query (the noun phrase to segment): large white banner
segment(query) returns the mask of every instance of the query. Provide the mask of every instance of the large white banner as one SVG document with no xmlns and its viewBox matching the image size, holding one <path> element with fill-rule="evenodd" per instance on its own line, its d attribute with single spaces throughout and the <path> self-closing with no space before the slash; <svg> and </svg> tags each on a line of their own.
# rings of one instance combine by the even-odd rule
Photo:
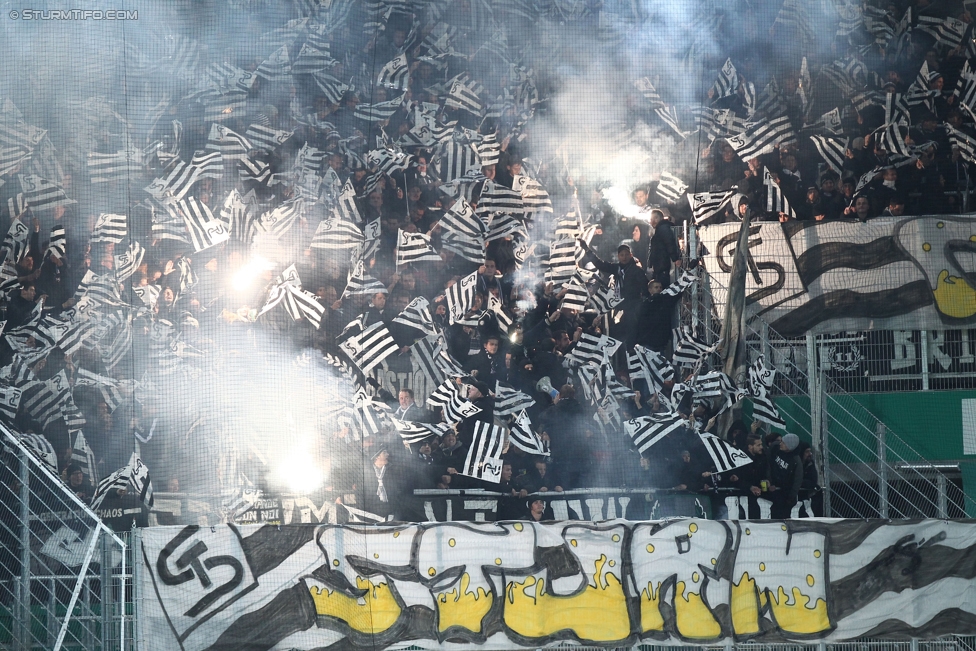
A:
<svg viewBox="0 0 976 651">
<path fill-rule="evenodd" d="M 748 315 L 760 317 L 783 335 L 880 329 L 901 330 L 940 330 L 976 325 L 976 217 L 930 217 L 878 218 L 865 223 L 845 221 L 819 222 L 757 222 L 750 226 L 747 283 Z M 740 223 L 728 223 L 700 228 L 700 237 L 709 254 L 705 256 L 705 267 L 716 280 L 715 295 L 718 302 L 724 304 Z"/>
<path fill-rule="evenodd" d="M 779 522 L 717 521 L 684 519 L 662 522 L 447 523 L 368 527 L 341 525 L 159 527 L 142 530 L 143 567 L 138 585 L 140 648 L 153 651 L 202 650 L 360 648 L 491 649 L 534 648 L 566 640 L 607 647 L 629 646 L 641 641 L 718 644 L 750 640 L 767 642 L 976 635 L 976 525 L 967 522 L 810 520 Z"/>
</svg>

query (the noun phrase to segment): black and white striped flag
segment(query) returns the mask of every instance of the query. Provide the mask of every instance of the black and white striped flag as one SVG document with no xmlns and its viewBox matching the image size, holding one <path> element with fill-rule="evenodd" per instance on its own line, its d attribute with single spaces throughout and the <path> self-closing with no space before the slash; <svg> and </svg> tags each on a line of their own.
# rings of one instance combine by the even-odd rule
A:
<svg viewBox="0 0 976 651">
<path fill-rule="evenodd" d="M 399 97 L 392 100 L 371 104 L 360 104 L 355 107 L 354 116 L 358 119 L 369 122 L 377 122 L 390 119 L 397 111 L 403 103 L 403 97 Z"/>
<path fill-rule="evenodd" d="M 255 72 L 257 76 L 269 81 L 291 81 L 291 63 L 289 55 L 289 50 L 287 45 L 283 45 L 260 64 Z"/>
<path fill-rule="evenodd" d="M 311 74 L 331 68 L 338 62 L 331 57 L 329 49 L 322 50 L 313 46 L 306 42 L 303 44 L 299 53 L 292 65 L 291 69 L 292 75 Z"/>
<path fill-rule="evenodd" d="M 305 210 L 305 201 L 301 198 L 295 198 L 279 205 L 273 209 L 260 215 L 261 216 L 252 223 L 256 231 L 268 233 L 277 240 L 285 236 L 304 214 Z"/>
<path fill-rule="evenodd" d="M 783 116 L 768 121 L 750 123 L 743 133 L 726 138 L 726 140 L 743 161 L 748 161 L 761 155 L 772 151 L 777 143 L 788 143 L 797 141 L 789 117 Z"/>
<path fill-rule="evenodd" d="M 657 392 L 661 390 L 666 382 L 673 381 L 674 377 L 674 370 L 671 364 L 659 353 L 638 344 L 634 348 L 633 352 L 628 354 L 628 368 L 630 377 L 632 381 L 643 379 L 652 392 Z"/>
<path fill-rule="evenodd" d="M 245 132 L 246 137 L 255 148 L 260 148 L 273 151 L 283 144 L 294 134 L 294 130 L 289 131 L 281 130 L 277 130 L 261 124 L 254 123 L 249 126 Z"/>
<path fill-rule="evenodd" d="M 40 434 L 29 432 L 22 434 L 15 434 L 20 443 L 29 449 L 32 453 L 57 473 L 58 468 L 58 457 L 52 445 L 47 438 Z"/>
<path fill-rule="evenodd" d="M 158 201 L 163 202 L 170 198 L 177 200 L 184 198 L 189 192 L 200 176 L 200 170 L 196 167 L 183 161 L 179 161 L 167 176 L 154 179 L 144 190 Z"/>
<path fill-rule="evenodd" d="M 678 202 L 688 189 L 688 185 L 684 183 L 678 178 L 667 172 L 661 172 L 660 179 L 656 191 L 659 198 L 667 203 L 674 204 Z"/>
<path fill-rule="evenodd" d="M 823 136 L 815 135 L 810 137 L 815 147 L 820 155 L 835 173 L 841 174 L 848 147 L 849 139 L 830 138 Z"/>
<path fill-rule="evenodd" d="M 117 282 L 121 282 L 132 276 L 138 269 L 141 264 L 145 254 L 145 248 L 137 241 L 133 240 L 127 250 L 118 255 L 114 255 L 114 269 Z"/>
<path fill-rule="evenodd" d="M 148 509 L 152 509 L 154 505 L 154 493 L 151 479 L 148 467 L 143 462 L 137 454 L 133 453 L 129 463 L 130 472 L 129 479 L 139 499 Z"/>
<path fill-rule="evenodd" d="M 390 417 L 391 422 L 405 443 L 412 444 L 418 443 L 432 436 L 442 437 L 451 429 L 449 425 L 445 423 L 438 423 L 434 424 L 412 421 L 403 421 Z"/>
<path fill-rule="evenodd" d="M 127 215 L 122 215 L 102 213 L 97 219 L 90 237 L 90 243 L 110 243 L 119 244 L 128 234 Z"/>
<path fill-rule="evenodd" d="M 0 177 L 10 174 L 19 170 L 24 163 L 30 161 L 32 154 L 32 150 L 23 146 L 0 146 Z"/>
<path fill-rule="evenodd" d="M 91 184 L 121 181 L 126 181 L 133 177 L 141 177 L 143 170 L 140 152 L 133 150 L 127 151 L 123 150 L 113 154 L 105 154 L 93 152 L 89 153 L 87 163 Z"/>
<path fill-rule="evenodd" d="M 425 261 L 442 261 L 439 253 L 432 248 L 431 241 L 431 236 L 421 233 L 409 233 L 401 229 L 398 232 L 395 258 L 397 269 L 410 264 Z"/>
<path fill-rule="evenodd" d="M 385 324 L 381 321 L 368 327 L 360 333 L 347 336 L 340 342 L 339 346 L 362 373 L 366 374 L 381 363 L 385 359 L 399 349 Z"/>
<path fill-rule="evenodd" d="M 651 108 L 661 108 L 666 105 L 648 77 L 643 77 L 634 81 L 634 84 L 637 89 L 650 104 Z"/>
<path fill-rule="evenodd" d="M 486 257 L 485 242 L 483 239 L 475 239 L 460 235 L 450 231 L 447 231 L 442 234 L 442 249 L 452 252 L 466 260 L 473 262 L 480 265 L 484 263 Z"/>
<path fill-rule="evenodd" d="M 623 422 L 624 429 L 633 442 L 638 451 L 642 454 L 669 434 L 679 431 L 686 426 L 686 422 L 679 414 L 671 412 L 664 414 L 640 417 Z"/>
<path fill-rule="evenodd" d="M 430 386 L 437 386 L 450 376 L 444 370 L 441 361 L 441 355 L 447 355 L 443 352 L 444 346 L 442 337 L 431 335 L 413 343 L 410 348 L 412 362 L 421 370 Z M 464 372 L 459 370 L 457 377 L 464 376 Z"/>
<path fill-rule="evenodd" d="M 506 384 L 496 381 L 495 392 L 495 406 L 494 415 L 500 417 L 514 414 L 530 407 L 535 404 L 535 400 L 530 396 Z"/>
<path fill-rule="evenodd" d="M 477 153 L 469 144 L 462 144 L 451 140 L 440 145 L 435 156 L 435 167 L 440 178 L 447 183 L 463 178 L 470 172 L 480 170 Z"/>
<path fill-rule="evenodd" d="M 696 225 L 701 223 L 719 214 L 724 206 L 735 194 L 735 190 L 729 190 L 725 192 L 706 192 L 691 194 L 687 195 L 690 203 Z"/>
<path fill-rule="evenodd" d="M 752 458 L 745 452 L 739 450 L 723 440 L 714 435 L 706 433 L 700 432 L 698 433 L 719 473 L 727 472 L 746 465 L 753 462 Z"/>
<path fill-rule="evenodd" d="M 419 330 L 429 335 L 434 335 L 439 334 L 433 320 L 429 308 L 429 304 L 426 298 L 422 296 L 418 296 L 409 303 L 400 314 L 393 319 L 393 322 L 408 326 Z"/>
<path fill-rule="evenodd" d="M 378 84 L 395 90 L 406 90 L 409 84 L 409 67 L 406 54 L 401 54 L 381 67 L 378 77 Z"/>
<path fill-rule="evenodd" d="M 501 456 L 504 448 L 505 436 L 504 428 L 482 421 L 476 421 L 474 429 L 473 439 L 462 469 L 458 473 L 485 481 L 496 483 L 501 481 L 502 461 Z"/>
<path fill-rule="evenodd" d="M 460 279 L 448 288 L 445 295 L 449 314 L 450 323 L 452 324 L 464 318 L 465 314 L 470 310 L 473 304 L 476 292 L 477 282 L 477 271 L 476 271 Z"/>
<path fill-rule="evenodd" d="M 239 177 L 242 181 L 251 182 L 259 184 L 267 182 L 271 176 L 271 168 L 269 163 L 249 153 L 240 160 L 238 169 Z"/>
<path fill-rule="evenodd" d="M 69 430 L 72 450 L 71 462 L 79 465 L 85 476 L 94 485 L 98 484 L 98 479 L 94 452 L 88 444 L 82 430 Z"/>
<path fill-rule="evenodd" d="M 461 389 L 454 380 L 449 378 L 441 384 L 428 396 L 427 404 L 435 408 L 442 408 L 445 422 L 453 424 L 480 413 L 482 409 L 471 402 L 461 395 Z"/>
<path fill-rule="evenodd" d="M 493 133 L 485 136 L 481 142 L 475 145 L 476 150 L 480 164 L 483 167 L 497 164 L 500 161 L 501 147 Z"/>
<path fill-rule="evenodd" d="M 522 204 L 523 211 L 527 214 L 538 212 L 553 212 L 552 202 L 549 194 L 539 182 L 525 175 L 516 175 L 513 179 L 513 188 L 521 194 Z"/>
<path fill-rule="evenodd" d="M 78 368 L 75 378 L 75 386 L 86 386 L 98 389 L 102 396 L 110 412 L 115 410 L 122 401 L 122 396 L 119 390 L 118 381 L 112 378 L 95 373 L 83 368 Z"/>
<path fill-rule="evenodd" d="M 196 171 L 196 179 L 220 179 L 223 175 L 223 160 L 222 153 L 218 151 L 199 150 L 194 153 L 190 164 Z"/>
<path fill-rule="evenodd" d="M 354 223 L 341 219 L 337 215 L 325 219 L 320 222 L 313 237 L 310 247 L 315 249 L 336 250 L 353 249 L 363 244 L 365 240 L 364 234 Z"/>
<path fill-rule="evenodd" d="M 693 396 L 696 401 L 711 400 L 717 398 L 723 401 L 717 405 L 712 402 L 712 407 L 717 407 L 717 413 L 722 413 L 731 407 L 747 393 L 743 390 L 736 388 L 729 377 L 721 371 L 712 371 L 704 374 L 696 375 L 692 384 Z"/>
<path fill-rule="evenodd" d="M 35 211 L 39 211 L 76 203 L 74 200 L 68 198 L 64 191 L 60 186 L 49 180 L 32 174 L 18 176 L 25 203 Z"/>
<path fill-rule="evenodd" d="M 676 342 L 676 346 L 672 359 L 672 363 L 677 366 L 685 365 L 688 366 L 695 366 L 706 355 L 714 352 L 718 345 L 709 346 L 701 339 L 693 333 L 690 326 L 684 325 L 680 329 L 676 329 L 674 333 Z"/>
<path fill-rule="evenodd" d="M 598 287 L 590 296 L 590 305 L 601 315 L 614 309 L 624 300 L 617 295 L 616 286 L 616 282 L 613 276 L 610 276 L 606 284 L 598 280 Z"/>
<path fill-rule="evenodd" d="M 0 415 L 11 422 L 16 418 L 22 395 L 22 390 L 18 387 L 0 383 Z"/>
<path fill-rule="evenodd" d="M 754 363 L 748 367 L 749 395 L 753 401 L 753 417 L 774 427 L 785 428 L 785 422 L 781 417 L 770 395 L 774 383 L 776 371 L 766 366 L 764 355 L 759 355 Z"/>
<path fill-rule="evenodd" d="M 487 232 L 487 227 L 484 221 L 476 215 L 470 205 L 463 197 L 459 197 L 449 209 L 440 218 L 439 222 L 444 229 L 472 240 L 483 240 Z"/>
<path fill-rule="evenodd" d="M 226 241 L 230 239 L 230 233 L 222 221 L 215 219 L 208 206 L 193 197 L 187 197 L 177 203 L 192 245 L 197 252 L 201 251 Z"/>
<path fill-rule="evenodd" d="M 129 463 L 107 476 L 98 483 L 95 489 L 90 506 L 94 510 L 99 509 L 103 501 L 112 493 L 119 490 L 124 490 L 128 487 L 132 470 Z"/>
<path fill-rule="evenodd" d="M 512 445 L 532 455 L 545 456 L 550 456 L 549 444 L 531 429 L 531 422 L 526 412 L 523 410 L 514 416 L 510 424 L 509 433 L 509 440 Z"/>
<path fill-rule="evenodd" d="M 517 191 L 492 181 L 487 181 L 480 197 L 476 212 L 480 214 L 490 214 L 501 213 L 519 216 L 523 215 L 525 211 L 522 199 L 521 193 Z"/>
<path fill-rule="evenodd" d="M 545 277 L 546 283 L 552 283 L 557 287 L 561 287 L 575 275 L 577 264 L 576 252 L 579 247 L 576 240 L 571 238 L 560 238 L 553 241 L 550 246 L 550 252 Z"/>
<path fill-rule="evenodd" d="M 224 161 L 231 160 L 242 160 L 253 147 L 248 139 L 220 124 L 213 123 L 206 146 L 206 149 L 217 151 L 221 154 Z"/>
<path fill-rule="evenodd" d="M 790 219 L 795 219 L 796 215 L 782 189 L 774 180 L 768 169 L 764 167 L 764 178 L 763 180 L 766 191 L 767 198 L 766 207 L 767 212 L 780 213 L 786 214 Z"/>
<path fill-rule="evenodd" d="M 953 147 L 959 150 L 961 156 L 967 161 L 971 163 L 976 161 L 976 140 L 965 133 L 954 128 L 946 123 L 945 127 L 948 133 L 950 141 Z"/>
<path fill-rule="evenodd" d="M 366 272 L 365 264 L 361 259 L 350 271 L 347 277 L 347 284 L 341 298 L 357 295 L 370 295 L 378 293 L 387 293 L 386 287 L 378 280 Z"/>
<path fill-rule="evenodd" d="M 356 192 L 350 177 L 344 185 L 340 193 L 339 198 L 335 209 L 340 218 L 351 223 L 360 224 L 363 220 L 356 202 Z"/>
<path fill-rule="evenodd" d="M 908 127 L 893 123 L 888 124 L 881 128 L 877 138 L 878 144 L 888 152 L 894 154 L 898 154 L 902 156 L 910 156 L 912 153 L 904 138 L 908 131 Z"/>
<path fill-rule="evenodd" d="M 712 99 L 714 101 L 734 94 L 738 87 L 739 81 L 737 71 L 730 58 L 727 60 L 720 70 L 712 89 L 714 91 Z"/>
<path fill-rule="evenodd" d="M 445 106 L 460 109 L 472 113 L 476 115 L 480 114 L 484 107 L 483 103 L 479 96 L 484 90 L 480 83 L 469 79 L 465 72 L 452 80 L 445 101 Z"/>
<path fill-rule="evenodd" d="M 609 357 L 613 355 L 620 346 L 622 342 L 606 335 L 595 335 L 588 333 L 584 333 L 566 358 L 571 364 L 580 365 L 589 364 L 599 366 L 608 364 Z"/>
<path fill-rule="evenodd" d="M 57 223 L 51 230 L 50 240 L 48 246 L 47 253 L 53 257 L 59 259 L 65 259 L 67 240 L 65 227 Z"/>
</svg>

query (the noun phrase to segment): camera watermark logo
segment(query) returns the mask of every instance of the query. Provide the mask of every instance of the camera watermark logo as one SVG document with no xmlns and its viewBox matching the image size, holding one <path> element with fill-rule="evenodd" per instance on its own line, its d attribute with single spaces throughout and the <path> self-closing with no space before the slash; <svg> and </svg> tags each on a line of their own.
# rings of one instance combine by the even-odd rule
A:
<svg viewBox="0 0 976 651">
<path fill-rule="evenodd" d="M 8 14 L 9 19 L 29 21 L 33 20 L 48 21 L 73 21 L 96 20 L 112 20 L 133 21 L 138 20 L 138 10 L 104 10 L 62 9 L 48 10 L 22 9 L 20 10 L 11 10 Z"/>
</svg>

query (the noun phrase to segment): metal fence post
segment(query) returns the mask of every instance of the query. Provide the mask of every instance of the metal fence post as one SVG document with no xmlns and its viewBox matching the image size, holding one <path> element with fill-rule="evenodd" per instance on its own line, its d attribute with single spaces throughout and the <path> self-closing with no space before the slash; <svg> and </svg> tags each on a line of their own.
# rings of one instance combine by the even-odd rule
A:
<svg viewBox="0 0 976 651">
<path fill-rule="evenodd" d="M 102 531 L 98 530 L 100 552 L 100 565 L 99 569 L 100 579 L 100 623 L 101 629 L 99 638 L 104 642 L 108 642 L 110 633 L 111 611 L 113 602 L 111 581 L 112 577 L 111 556 L 107 538 Z"/>
<path fill-rule="evenodd" d="M 141 647 L 139 610 L 140 612 L 140 597 L 142 565 L 141 560 L 141 529 L 135 528 L 131 529 L 130 548 L 132 551 L 132 565 L 131 569 L 132 579 L 132 607 L 131 626 L 133 643 L 131 647 L 133 651 L 138 651 Z"/>
<path fill-rule="evenodd" d="M 821 373 L 818 358 L 818 347 L 817 336 L 809 333 L 806 335 L 808 391 L 810 408 L 810 425 L 811 443 L 818 468 L 819 482 L 824 492 L 824 515 L 829 517 L 829 494 L 830 490 L 829 477 L 829 463 L 826 437 L 824 433 L 823 422 L 823 394 Z"/>
<path fill-rule="evenodd" d="M 947 482 L 945 474 L 941 470 L 937 470 L 938 509 L 938 517 L 942 519 L 948 518 L 947 495 Z"/>
<path fill-rule="evenodd" d="M 929 366 L 929 352 L 928 331 L 924 330 L 920 330 L 921 369 L 922 389 L 924 391 L 928 391 L 930 387 Z"/>
<path fill-rule="evenodd" d="M 20 593 L 18 603 L 17 631 L 18 648 L 27 651 L 31 649 L 30 633 L 31 629 L 31 619 L 30 606 L 31 600 L 30 577 L 31 560 L 30 551 L 30 512 L 29 461 L 25 452 L 21 451 L 19 455 L 20 466 L 19 479 L 21 484 L 20 488 L 21 552 Z"/>
<path fill-rule="evenodd" d="M 886 441 L 886 425 L 879 421 L 876 425 L 878 452 L 879 496 L 879 513 L 881 518 L 889 518 L 888 486 L 888 471 Z"/>
</svg>

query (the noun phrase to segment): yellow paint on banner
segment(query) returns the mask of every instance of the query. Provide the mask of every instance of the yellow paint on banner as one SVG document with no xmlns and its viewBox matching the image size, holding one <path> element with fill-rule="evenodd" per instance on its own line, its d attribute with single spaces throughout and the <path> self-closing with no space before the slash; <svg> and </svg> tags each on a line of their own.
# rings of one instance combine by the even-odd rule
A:
<svg viewBox="0 0 976 651">
<path fill-rule="evenodd" d="M 531 576 L 520 582 L 512 581 L 507 582 L 503 618 L 506 625 L 515 633 L 529 638 L 541 638 L 566 630 L 573 631 L 580 639 L 604 642 L 626 639 L 630 633 L 630 623 L 625 596 L 620 579 L 611 572 L 604 572 L 608 558 L 603 554 L 595 563 L 594 584 L 589 584 L 578 594 L 566 596 L 552 595 L 546 591 L 545 579 Z"/>
<path fill-rule="evenodd" d="M 685 597 L 685 582 L 679 580 L 675 587 L 675 597 L 674 601 L 677 630 L 684 638 L 707 639 L 718 638 L 721 634 L 721 626 L 707 606 L 699 593 L 689 591 Z"/>
<path fill-rule="evenodd" d="M 367 634 L 378 634 L 390 629 L 400 617 L 402 610 L 389 586 L 385 583 L 373 584 L 369 580 L 356 576 L 356 583 L 358 588 L 367 590 L 366 594 L 361 598 L 350 597 L 340 592 L 326 587 L 322 589 L 316 586 L 309 586 L 317 615 L 332 617 L 343 621 L 356 631 Z"/>
<path fill-rule="evenodd" d="M 474 592 L 469 591 L 470 577 L 466 572 L 461 575 L 459 586 L 449 592 L 438 595 L 436 600 L 438 612 L 438 631 L 442 633 L 453 626 L 458 626 L 476 633 L 481 633 L 483 619 L 491 609 L 493 602 L 493 595 L 480 587 Z"/>
<path fill-rule="evenodd" d="M 784 589 L 780 586 L 771 602 L 771 608 L 777 624 L 784 632 L 802 634 L 810 634 L 828 630 L 830 626 L 826 602 L 822 599 L 817 599 L 813 606 L 809 606 L 811 598 L 803 594 L 799 587 L 792 587 L 792 598 L 788 597 Z"/>
</svg>

